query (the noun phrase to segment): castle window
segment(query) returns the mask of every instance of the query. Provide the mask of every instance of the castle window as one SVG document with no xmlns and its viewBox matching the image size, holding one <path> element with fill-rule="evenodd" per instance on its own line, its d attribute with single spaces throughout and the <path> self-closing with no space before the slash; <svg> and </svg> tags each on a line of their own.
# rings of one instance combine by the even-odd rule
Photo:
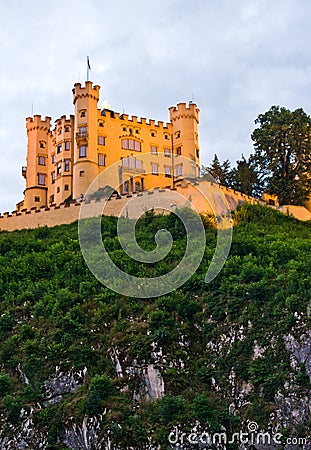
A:
<svg viewBox="0 0 311 450">
<path fill-rule="evenodd" d="M 62 131 L 62 128 L 59 128 L 58 131 L 58 135 L 60 135 Z"/>
<path fill-rule="evenodd" d="M 126 158 L 122 158 L 122 166 L 127 169 L 135 169 L 142 170 L 142 162 L 141 160 L 137 160 L 136 157 L 132 156 Z"/>
<path fill-rule="evenodd" d="M 40 144 L 40 148 L 45 148 L 45 142 L 41 141 Z"/>
<path fill-rule="evenodd" d="M 60 161 L 57 165 L 57 170 L 56 171 L 57 175 L 60 175 L 62 170 L 61 171 L 62 167 L 61 163 Z"/>
<path fill-rule="evenodd" d="M 65 144 L 65 150 L 70 150 L 70 141 L 66 141 Z"/>
<path fill-rule="evenodd" d="M 70 170 L 70 161 L 69 159 L 65 159 L 64 164 L 64 170 L 65 172 L 69 172 Z"/>
<path fill-rule="evenodd" d="M 54 201 L 54 195 L 51 195 L 50 198 L 50 203 L 53 203 Z"/>
<path fill-rule="evenodd" d="M 52 180 L 52 184 L 56 183 L 55 182 L 56 176 L 55 170 L 54 172 L 52 172 L 51 176 Z"/>
<path fill-rule="evenodd" d="M 176 176 L 182 176 L 182 164 L 180 164 L 176 166 Z"/>
<path fill-rule="evenodd" d="M 151 132 L 151 136 L 154 137 L 155 137 L 155 133 L 153 132 Z"/>
<path fill-rule="evenodd" d="M 181 135 L 180 132 L 177 132 L 175 136 L 177 140 L 179 138 L 180 138 Z"/>
<path fill-rule="evenodd" d="M 59 144 L 57 147 L 57 154 L 59 154 L 61 152 L 62 148 L 61 144 L 60 146 Z"/>
<path fill-rule="evenodd" d="M 85 175 L 85 171 L 83 170 L 82 170 L 79 172 L 79 176 L 82 177 L 86 176 Z"/>
<path fill-rule="evenodd" d="M 79 157 L 86 157 L 86 146 L 84 145 L 82 146 L 80 146 L 79 149 Z"/>
<path fill-rule="evenodd" d="M 79 128 L 79 132 L 82 133 L 86 133 L 86 126 L 82 126 Z"/>
<path fill-rule="evenodd" d="M 43 156 L 39 156 L 38 159 L 38 164 L 44 166 L 45 166 L 45 157 Z"/>
<path fill-rule="evenodd" d="M 177 147 L 176 149 L 176 153 L 179 157 L 181 154 L 181 147 Z"/>
<path fill-rule="evenodd" d="M 138 141 L 131 139 L 122 139 L 121 143 L 122 149 L 126 149 L 130 150 L 141 151 L 141 143 Z"/>
<path fill-rule="evenodd" d="M 60 187 L 57 187 L 57 193 L 61 192 L 60 191 Z"/>
<path fill-rule="evenodd" d="M 139 130 L 137 128 L 135 131 L 136 134 L 139 134 Z"/>
<path fill-rule="evenodd" d="M 99 121 L 99 127 L 104 127 L 104 125 L 103 121 Z"/>
<path fill-rule="evenodd" d="M 169 139 L 169 135 L 165 134 L 164 138 L 167 140 Z"/>
<path fill-rule="evenodd" d="M 56 156 L 54 153 L 51 157 L 52 164 L 54 164 L 56 161 Z"/>
<path fill-rule="evenodd" d="M 69 185 L 67 184 L 64 185 L 64 190 L 67 191 L 69 191 Z"/>
<path fill-rule="evenodd" d="M 196 157 L 199 158 L 199 149 L 197 149 L 196 152 Z"/>
<path fill-rule="evenodd" d="M 45 184 L 45 174 L 38 174 L 38 185 L 40 185 L 44 186 Z"/>
<path fill-rule="evenodd" d="M 80 113 L 80 117 L 85 117 L 86 115 L 86 111 L 84 110 L 83 109 Z"/>
<path fill-rule="evenodd" d="M 40 197 L 39 196 L 35 196 L 34 199 L 35 202 L 40 202 Z"/>
<path fill-rule="evenodd" d="M 154 163 L 153 162 L 151 166 L 152 172 L 153 175 L 158 175 L 158 164 Z"/>
<path fill-rule="evenodd" d="M 65 132 L 70 132 L 70 127 L 68 126 L 65 127 Z"/>
<path fill-rule="evenodd" d="M 165 177 L 171 177 L 171 168 L 170 166 L 166 166 L 164 167 L 165 171 Z"/>
<path fill-rule="evenodd" d="M 98 145 L 105 145 L 105 137 L 103 136 L 98 136 Z"/>
<path fill-rule="evenodd" d="M 121 129 L 126 132 L 128 130 L 126 129 L 128 128 L 124 127 Z"/>
<path fill-rule="evenodd" d="M 105 163 L 105 156 L 107 155 L 102 154 L 98 154 L 98 164 L 99 166 L 103 166 L 107 165 Z"/>
<path fill-rule="evenodd" d="M 156 155 L 157 153 L 157 147 L 153 145 L 151 147 L 151 153 Z"/>
<path fill-rule="evenodd" d="M 170 157 L 171 156 L 171 152 L 169 148 L 164 148 L 164 156 L 166 157 Z"/>
</svg>

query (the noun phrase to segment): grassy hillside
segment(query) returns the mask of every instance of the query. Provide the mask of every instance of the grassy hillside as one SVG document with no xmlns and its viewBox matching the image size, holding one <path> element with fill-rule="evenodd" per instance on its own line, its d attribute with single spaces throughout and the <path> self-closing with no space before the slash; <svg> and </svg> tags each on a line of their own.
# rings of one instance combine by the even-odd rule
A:
<svg viewBox="0 0 311 450">
<path fill-rule="evenodd" d="M 299 222 L 267 208 L 247 205 L 236 211 L 232 248 L 224 268 L 211 284 L 204 284 L 204 277 L 215 247 L 215 230 L 206 228 L 207 246 L 204 259 L 196 274 L 180 289 L 160 298 L 150 299 L 130 298 L 113 293 L 98 282 L 88 270 L 81 255 L 77 234 L 77 224 L 10 233 L 0 232 L 0 398 L 1 418 L 0 441 L 7 442 L 17 430 L 22 435 L 21 423 L 23 414 L 31 418 L 37 437 L 48 449 L 87 448 L 82 446 L 70 447 L 64 437 L 69 426 L 80 426 L 86 418 L 96 417 L 96 442 L 109 438 L 110 448 L 147 448 L 151 445 L 169 448 L 168 435 L 176 424 L 187 432 L 197 423 L 211 432 L 225 429 L 230 433 L 241 428 L 248 420 L 255 421 L 264 429 L 270 425 L 279 428 L 284 435 L 307 436 L 311 429 L 310 412 L 305 407 L 305 416 L 290 421 L 290 412 L 284 410 L 282 400 L 294 392 L 298 402 L 309 395 L 308 367 L 294 358 L 285 345 L 286 335 L 301 342 L 301 336 L 310 330 L 311 254 L 311 224 Z M 174 238 L 173 251 L 164 261 L 150 267 L 125 257 L 116 237 L 116 218 L 103 218 L 105 244 L 115 262 L 130 273 L 141 276 L 168 271 L 181 259 L 186 244 L 183 227 L 174 216 L 156 216 L 148 214 L 138 223 L 137 240 L 145 248 L 152 248 L 151 236 L 161 227 L 170 230 Z M 151 366 L 160 372 L 165 388 L 165 396 L 152 400 L 143 391 L 146 370 Z M 57 396 L 47 394 L 49 382 L 60 373 L 73 375 L 72 387 Z"/>
</svg>

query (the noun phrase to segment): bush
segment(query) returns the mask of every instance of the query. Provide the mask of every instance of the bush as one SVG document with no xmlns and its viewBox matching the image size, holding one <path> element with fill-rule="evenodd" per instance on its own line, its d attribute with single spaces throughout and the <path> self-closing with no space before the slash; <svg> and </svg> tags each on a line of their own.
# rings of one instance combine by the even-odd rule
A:
<svg viewBox="0 0 311 450">
<path fill-rule="evenodd" d="M 3 372 L 1 373 L 0 374 L 0 397 L 3 397 L 9 393 L 11 388 L 11 380 L 8 374 L 7 374 Z"/>
</svg>

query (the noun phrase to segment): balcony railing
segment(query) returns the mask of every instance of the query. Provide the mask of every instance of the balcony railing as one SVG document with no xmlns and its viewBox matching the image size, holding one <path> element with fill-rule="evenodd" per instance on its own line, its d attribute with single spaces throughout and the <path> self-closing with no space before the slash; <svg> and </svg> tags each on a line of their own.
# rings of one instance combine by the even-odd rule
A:
<svg viewBox="0 0 311 450">
<path fill-rule="evenodd" d="M 135 173 L 140 174 L 145 173 L 145 170 L 142 168 L 126 166 L 127 165 L 122 165 L 122 170 L 125 172 Z"/>
<path fill-rule="evenodd" d="M 76 135 L 76 139 L 86 139 L 88 137 L 88 133 L 86 132 L 77 132 Z"/>
</svg>

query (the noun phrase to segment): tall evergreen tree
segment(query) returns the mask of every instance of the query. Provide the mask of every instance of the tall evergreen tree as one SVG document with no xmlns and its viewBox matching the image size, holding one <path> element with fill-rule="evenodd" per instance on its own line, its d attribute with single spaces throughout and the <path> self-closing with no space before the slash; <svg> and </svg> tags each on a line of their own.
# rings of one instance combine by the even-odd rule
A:
<svg viewBox="0 0 311 450">
<path fill-rule="evenodd" d="M 247 161 L 243 154 L 241 160 L 237 160 L 237 167 L 232 169 L 231 176 L 232 180 L 231 185 L 232 188 L 245 194 L 252 196 L 259 197 L 263 191 L 263 187 L 262 176 L 259 172 L 254 161 L 252 155 Z"/>
<path fill-rule="evenodd" d="M 310 116 L 305 113 L 302 109 L 291 111 L 283 107 L 277 106 L 272 106 L 268 112 L 259 115 L 255 122 L 259 126 L 254 131 L 252 135 L 255 150 L 254 161 L 257 167 L 264 176 L 264 182 L 267 192 L 277 195 L 279 200 L 280 204 L 292 204 L 301 205 L 307 200 L 311 193 L 311 161 Z"/>
<path fill-rule="evenodd" d="M 201 176 L 205 179 L 211 181 L 215 181 L 220 184 L 229 187 L 231 179 L 230 161 L 226 160 L 221 164 L 217 155 L 215 154 L 210 166 L 201 166 Z"/>
</svg>

